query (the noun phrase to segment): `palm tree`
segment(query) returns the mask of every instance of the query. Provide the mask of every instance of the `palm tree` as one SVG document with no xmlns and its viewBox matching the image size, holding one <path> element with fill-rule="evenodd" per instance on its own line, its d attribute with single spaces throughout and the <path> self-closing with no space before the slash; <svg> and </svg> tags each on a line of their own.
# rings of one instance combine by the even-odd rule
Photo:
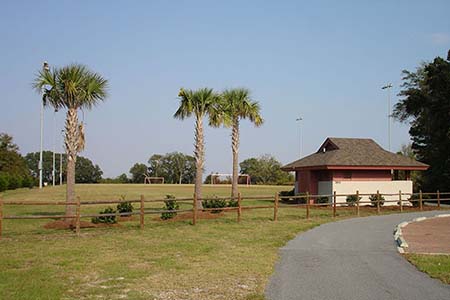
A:
<svg viewBox="0 0 450 300">
<path fill-rule="evenodd" d="M 39 72 L 34 81 L 33 85 L 36 90 L 43 95 L 44 105 L 51 106 L 55 109 L 67 108 L 65 127 L 65 144 L 67 155 L 67 173 L 66 202 L 75 202 L 75 166 L 78 153 L 84 149 L 84 131 L 83 124 L 78 122 L 78 109 L 90 109 L 107 97 L 108 81 L 97 73 L 93 72 L 83 65 L 77 64 L 72 64 L 61 68 L 55 68 L 52 70 L 44 70 Z M 66 215 L 74 215 L 74 207 L 70 205 L 66 205 Z"/>
<path fill-rule="evenodd" d="M 232 180 L 232 198 L 238 198 L 238 163 L 239 141 L 239 125 L 241 119 L 249 119 L 257 128 L 263 124 L 263 119 L 260 114 L 260 106 L 258 102 L 251 99 L 249 90 L 244 88 L 239 88 L 237 89 L 232 89 L 226 90 L 221 94 L 222 100 L 222 106 L 221 110 L 227 115 L 230 120 L 232 129 L 232 135 L 231 133 L 232 141 L 233 169 Z"/>
<path fill-rule="evenodd" d="M 197 208 L 202 210 L 202 195 L 201 191 L 202 185 L 202 180 L 204 165 L 204 144 L 203 121 L 205 115 L 209 117 L 210 124 L 216 123 L 220 123 L 219 120 L 221 117 L 218 107 L 220 99 L 219 95 L 215 93 L 212 89 L 206 88 L 195 90 L 186 90 L 181 88 L 178 95 L 180 99 L 180 105 L 177 111 L 175 112 L 174 117 L 183 120 L 188 117 L 193 116 L 195 117 L 195 147 L 194 154 L 196 165 L 195 192 L 197 199 Z"/>
</svg>

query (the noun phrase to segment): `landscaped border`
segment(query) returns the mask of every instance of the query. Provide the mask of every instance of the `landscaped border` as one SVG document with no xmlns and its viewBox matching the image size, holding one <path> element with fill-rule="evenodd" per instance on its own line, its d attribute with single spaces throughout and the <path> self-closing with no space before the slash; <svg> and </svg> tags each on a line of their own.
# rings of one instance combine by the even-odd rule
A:
<svg viewBox="0 0 450 300">
<path fill-rule="evenodd" d="M 450 217 L 450 214 L 440 214 L 430 217 L 420 217 L 416 218 L 411 221 L 408 221 L 402 222 L 395 227 L 394 232 L 394 240 L 396 241 L 397 245 L 397 249 L 400 254 L 402 254 L 406 253 L 406 249 L 409 247 L 406 241 L 403 237 L 403 235 L 402 228 L 413 222 L 419 222 L 423 221 L 427 219 L 443 217 Z M 435 254 L 441 254 L 439 253 L 432 253 Z"/>
</svg>

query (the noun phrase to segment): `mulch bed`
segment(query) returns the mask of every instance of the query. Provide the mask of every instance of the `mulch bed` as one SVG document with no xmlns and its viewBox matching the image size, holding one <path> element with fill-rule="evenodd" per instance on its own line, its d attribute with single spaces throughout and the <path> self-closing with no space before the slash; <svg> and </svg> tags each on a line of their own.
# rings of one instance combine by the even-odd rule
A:
<svg viewBox="0 0 450 300">
<path fill-rule="evenodd" d="M 412 222 L 402 229 L 403 233 L 403 236 L 408 244 L 407 253 L 443 253 L 450 254 L 450 217 L 441 217 L 439 218 L 431 218 L 417 222 Z"/>
<path fill-rule="evenodd" d="M 193 218 L 193 213 L 191 212 L 187 212 L 183 213 L 179 213 L 174 217 L 170 219 L 164 220 L 163 221 L 160 217 L 156 217 L 155 220 L 167 222 L 177 221 L 186 220 L 192 220 Z M 223 211 L 219 213 L 212 213 L 208 211 L 206 212 L 202 211 L 198 211 L 200 212 L 197 212 L 197 219 L 216 219 L 225 215 Z"/>
</svg>

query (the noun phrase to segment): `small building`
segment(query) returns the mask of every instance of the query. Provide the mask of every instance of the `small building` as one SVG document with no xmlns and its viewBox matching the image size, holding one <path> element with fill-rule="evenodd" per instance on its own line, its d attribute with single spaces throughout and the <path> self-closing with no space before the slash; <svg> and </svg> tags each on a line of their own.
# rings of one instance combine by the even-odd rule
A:
<svg viewBox="0 0 450 300">
<path fill-rule="evenodd" d="M 295 172 L 295 194 L 308 192 L 312 195 L 330 195 L 334 192 L 347 195 L 355 194 L 357 190 L 361 194 L 373 194 L 378 191 L 384 194 L 412 193 L 413 189 L 413 184 L 410 178 L 410 171 L 425 170 L 430 166 L 399 154 L 395 154 L 385 150 L 371 139 L 351 138 L 327 138 L 316 153 L 310 155 L 283 166 L 282 170 Z M 405 175 L 403 180 L 398 180 L 399 170 Z M 385 197 L 386 200 L 398 199 L 398 195 L 391 197 Z M 336 202 L 346 202 L 345 198 L 340 198 Z M 368 201 L 367 196 L 360 201 Z"/>
</svg>

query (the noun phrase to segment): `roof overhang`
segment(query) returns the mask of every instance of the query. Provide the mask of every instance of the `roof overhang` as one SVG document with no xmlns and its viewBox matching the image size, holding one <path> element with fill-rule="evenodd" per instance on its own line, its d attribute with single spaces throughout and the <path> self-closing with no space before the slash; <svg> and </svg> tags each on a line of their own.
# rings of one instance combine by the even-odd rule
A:
<svg viewBox="0 0 450 300">
<path fill-rule="evenodd" d="M 325 165 L 323 166 L 319 166 L 297 167 L 290 167 L 288 166 L 280 168 L 284 171 L 291 172 L 291 171 L 312 170 L 397 170 L 418 171 L 422 171 L 426 170 L 430 167 L 426 165 L 424 166 L 349 166 L 329 165 Z"/>
</svg>

